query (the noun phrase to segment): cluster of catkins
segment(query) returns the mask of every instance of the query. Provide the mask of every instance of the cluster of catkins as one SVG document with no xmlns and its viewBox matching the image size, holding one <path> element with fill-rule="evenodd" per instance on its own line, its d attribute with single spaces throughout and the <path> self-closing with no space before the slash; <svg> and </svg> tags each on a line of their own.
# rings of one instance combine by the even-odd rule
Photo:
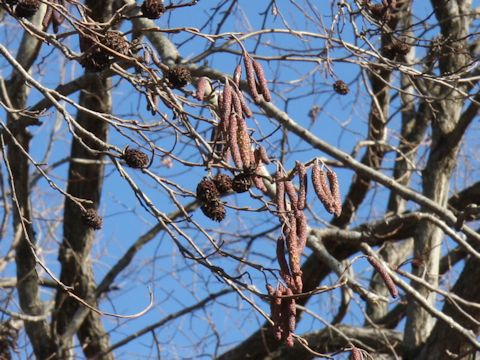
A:
<svg viewBox="0 0 480 360">
<path fill-rule="evenodd" d="M 246 119 L 253 115 L 240 88 L 240 81 L 242 73 L 242 68 L 239 64 L 234 70 L 233 79 L 225 78 L 223 91 L 218 100 L 218 109 L 220 121 L 214 132 L 214 141 L 224 145 L 221 151 L 222 157 L 226 158 L 229 152 L 236 167 L 240 172 L 233 178 L 231 188 L 235 192 L 240 193 L 248 191 L 254 183 L 259 190 L 266 193 L 267 189 L 257 171 L 262 164 L 271 164 L 265 149 L 261 145 L 252 151 L 252 142 L 247 128 Z M 259 63 L 251 58 L 248 54 L 244 53 L 244 62 L 249 89 L 254 100 L 258 102 L 261 94 L 266 102 L 271 100 L 263 69 Z M 223 205 L 216 195 L 211 199 L 205 198 L 205 193 L 210 192 L 214 181 L 205 179 L 197 186 L 197 198 L 203 202 L 202 209 L 205 215 L 214 220 L 221 221 L 224 217 Z M 203 101 L 210 81 L 207 77 L 200 77 L 197 83 L 197 90 L 195 95 L 198 100 Z"/>
<path fill-rule="evenodd" d="M 307 241 L 308 231 L 307 217 L 304 212 L 306 206 L 307 184 L 307 172 L 304 164 L 297 161 L 294 172 L 298 175 L 299 183 L 297 191 L 292 181 L 279 169 L 276 175 L 276 192 L 275 201 L 279 218 L 282 225 L 282 234 L 277 241 L 276 253 L 280 269 L 280 274 L 287 287 L 280 285 L 274 295 L 271 294 L 272 319 L 274 323 L 274 335 L 277 340 L 283 340 L 288 347 L 293 345 L 292 331 L 295 327 L 295 312 L 291 309 L 296 307 L 294 297 L 279 298 L 280 294 L 289 296 L 301 293 L 303 288 L 302 274 L 300 260 Z M 337 216 L 341 215 L 341 200 L 338 180 L 335 173 L 331 170 L 323 171 L 315 160 L 312 170 L 312 183 L 317 195 L 327 210 Z M 285 201 L 288 196 L 289 202 Z M 286 258 L 288 252 L 288 263 Z"/>
<path fill-rule="evenodd" d="M 273 329 L 274 336 L 277 341 L 284 341 L 287 346 L 292 347 L 294 342 L 293 339 L 293 334 L 296 324 L 296 307 L 295 300 L 293 296 L 294 295 L 291 289 L 280 284 L 276 290 L 270 285 L 267 285 L 267 290 L 271 300 L 270 307 L 271 305 L 271 318 L 274 324 Z"/>
</svg>

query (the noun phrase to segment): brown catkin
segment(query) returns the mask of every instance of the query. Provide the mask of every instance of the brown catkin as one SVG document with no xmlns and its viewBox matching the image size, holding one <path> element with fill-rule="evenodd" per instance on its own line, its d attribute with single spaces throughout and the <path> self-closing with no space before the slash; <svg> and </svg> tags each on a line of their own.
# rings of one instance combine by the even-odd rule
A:
<svg viewBox="0 0 480 360">
<path fill-rule="evenodd" d="M 288 220 L 288 229 L 286 230 L 287 246 L 288 251 L 289 255 L 289 261 L 291 273 L 294 277 L 301 273 L 300 266 L 300 259 L 298 251 L 298 242 L 296 224 L 296 220 L 294 214 L 290 212 Z"/>
<path fill-rule="evenodd" d="M 297 209 L 298 199 L 297 193 L 295 187 L 291 181 L 285 181 L 285 190 L 290 200 L 291 206 L 291 210 L 295 210 Z"/>
<path fill-rule="evenodd" d="M 230 119 L 228 124 L 229 126 L 228 132 L 229 136 L 228 139 L 228 143 L 233 160 L 237 168 L 242 168 L 242 159 L 239 147 L 238 139 L 237 126 L 237 119 L 236 115 L 232 114 L 229 119 Z"/>
<path fill-rule="evenodd" d="M 240 102 L 242 108 L 243 114 L 245 117 L 250 118 L 253 114 L 246 101 L 244 96 L 242 92 L 239 88 L 236 88 L 235 90 Z"/>
<path fill-rule="evenodd" d="M 299 254 L 302 254 L 304 249 L 306 245 L 308 233 L 308 227 L 307 218 L 303 211 L 296 211 L 295 213 L 296 223 L 298 242 L 298 248 Z"/>
<path fill-rule="evenodd" d="M 227 79 L 226 78 L 224 88 L 222 96 L 221 109 L 221 118 L 224 119 L 230 119 L 231 112 L 232 108 L 232 89 Z"/>
<path fill-rule="evenodd" d="M 255 150 L 255 157 L 257 164 L 261 164 L 259 163 L 262 162 L 265 164 L 270 164 L 271 162 L 271 160 L 269 158 L 265 148 L 261 145 L 259 145 Z"/>
<path fill-rule="evenodd" d="M 200 77 L 197 83 L 197 88 L 195 96 L 199 101 L 203 101 L 205 94 L 205 93 L 209 80 L 207 77 Z"/>
<path fill-rule="evenodd" d="M 306 170 L 305 165 L 300 162 L 296 162 L 296 169 L 298 174 L 299 180 L 299 184 L 298 199 L 297 206 L 298 210 L 302 210 L 305 208 L 306 204 L 307 183 Z"/>
<path fill-rule="evenodd" d="M 242 68 L 240 64 L 238 64 L 235 69 L 234 72 L 233 78 L 234 82 L 237 86 L 238 87 L 240 86 L 240 82 L 242 73 Z"/>
<path fill-rule="evenodd" d="M 261 176 L 253 175 L 252 178 L 253 178 L 253 182 L 256 188 L 262 192 L 262 193 L 267 194 L 268 192 L 268 190 L 264 183 Z"/>
<path fill-rule="evenodd" d="M 285 186 L 284 182 L 277 178 L 279 177 L 277 175 L 276 184 L 276 189 L 275 202 L 277 206 L 277 211 L 280 218 L 283 218 L 285 211 Z"/>
<path fill-rule="evenodd" d="M 286 316 L 286 323 L 287 321 L 286 327 L 288 331 L 293 333 L 295 331 L 296 323 L 296 306 L 295 299 L 293 298 L 286 299 L 284 298 L 283 300 L 285 304 L 284 309 Z M 293 293 L 291 289 L 287 288 L 285 294 L 287 296 L 293 296 Z"/>
<path fill-rule="evenodd" d="M 236 91 L 233 87 L 232 90 L 232 109 L 236 114 L 239 117 L 243 117 L 243 112 L 240 100 Z"/>
<path fill-rule="evenodd" d="M 360 349 L 359 349 L 354 346 L 352 346 L 351 353 L 351 359 L 354 360 L 363 360 L 363 357 L 361 352 Z"/>
<path fill-rule="evenodd" d="M 272 313 L 274 319 L 272 319 L 274 322 L 274 336 L 277 341 L 281 341 L 283 332 L 283 326 L 282 300 L 281 296 L 283 295 L 285 289 L 281 284 L 277 290 L 276 289 L 274 300 L 274 306 L 276 311 L 273 315 Z"/>
<path fill-rule="evenodd" d="M 253 65 L 258 81 L 259 89 L 263 96 L 266 102 L 270 102 L 271 100 L 271 96 L 268 88 L 268 84 L 265 76 L 263 68 L 259 62 L 255 60 L 253 60 Z"/>
<path fill-rule="evenodd" d="M 288 264 L 285 257 L 285 239 L 282 235 L 277 239 L 276 250 L 276 254 L 280 269 L 280 274 L 281 276 L 287 284 L 288 285 L 292 283 L 292 279 L 288 265 Z"/>
<path fill-rule="evenodd" d="M 253 159 L 250 158 L 251 152 L 251 143 L 250 136 L 248 133 L 246 123 L 244 119 L 240 117 L 237 117 L 237 130 L 238 132 L 237 139 L 244 170 L 251 168 L 252 162 Z"/>
<path fill-rule="evenodd" d="M 392 297 L 395 298 L 398 296 L 398 291 L 397 287 L 393 281 L 391 277 L 387 272 L 385 268 L 377 259 L 370 255 L 367 258 L 370 263 L 373 267 L 379 274 L 385 283 Z"/>
<path fill-rule="evenodd" d="M 342 207 L 341 199 L 340 190 L 338 179 L 336 173 L 328 169 L 327 174 L 327 179 L 328 177 L 330 191 L 333 202 L 333 211 L 335 215 L 337 217 L 341 215 Z"/>
<path fill-rule="evenodd" d="M 317 196 L 324 206 L 328 212 L 333 213 L 333 201 L 328 187 L 326 181 L 327 179 L 325 173 L 322 171 L 317 163 L 315 163 L 312 168 L 312 183 Z"/>
<path fill-rule="evenodd" d="M 252 60 L 248 54 L 248 53 L 244 52 L 243 57 L 245 68 L 247 80 L 247 84 L 250 92 L 256 104 L 260 102 L 260 97 L 258 93 L 256 85 L 254 69 L 253 67 Z"/>
</svg>

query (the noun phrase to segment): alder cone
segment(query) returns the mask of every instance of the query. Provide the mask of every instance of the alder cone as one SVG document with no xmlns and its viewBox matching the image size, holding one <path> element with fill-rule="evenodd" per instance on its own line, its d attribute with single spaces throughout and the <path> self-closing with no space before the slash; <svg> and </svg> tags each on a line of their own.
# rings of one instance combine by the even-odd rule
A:
<svg viewBox="0 0 480 360">
<path fill-rule="evenodd" d="M 198 199 L 205 203 L 212 202 L 219 199 L 220 194 L 214 182 L 213 181 L 206 178 L 204 178 L 197 186 L 196 192 L 197 196 Z"/>
<path fill-rule="evenodd" d="M 122 156 L 122 158 L 130 168 L 143 168 L 147 167 L 149 163 L 149 159 L 148 155 L 139 150 L 127 148 Z"/>
<path fill-rule="evenodd" d="M 145 0 L 142 5 L 141 7 L 142 15 L 150 19 L 157 19 L 161 17 L 164 13 L 165 12 L 165 8 L 162 1 L 158 0 Z"/>
<path fill-rule="evenodd" d="M 341 80 L 337 80 L 333 85 L 333 87 L 334 91 L 341 95 L 346 95 L 349 93 L 349 89 L 347 84 L 343 81 Z"/>
<path fill-rule="evenodd" d="M 85 224 L 89 227 L 95 230 L 98 230 L 102 228 L 103 221 L 101 217 L 100 217 L 95 209 L 91 208 L 89 209 L 88 209 L 82 213 L 82 218 Z"/>
<path fill-rule="evenodd" d="M 232 188 L 235 192 L 240 193 L 246 192 L 247 191 L 251 188 L 252 184 L 252 179 L 250 174 L 243 173 L 239 173 L 241 174 L 236 175 L 233 180 L 232 183 Z"/>
<path fill-rule="evenodd" d="M 24 18 L 28 18 L 34 15 L 38 10 L 40 6 L 40 4 L 39 0 L 21 0 L 17 5 L 15 9 L 15 14 L 17 17 Z"/>
<path fill-rule="evenodd" d="M 191 74 L 189 70 L 185 67 L 181 66 L 177 66 L 177 67 L 170 68 L 166 73 L 166 77 L 173 88 L 180 89 L 187 85 L 187 84 L 191 82 Z"/>
<path fill-rule="evenodd" d="M 207 202 L 202 205 L 201 208 L 202 212 L 208 217 L 213 220 L 218 222 L 222 221 L 225 217 L 226 216 L 226 212 L 224 204 L 218 199 L 214 199 L 212 200 Z"/>
<path fill-rule="evenodd" d="M 232 190 L 232 185 L 233 181 L 231 177 L 225 174 L 218 174 L 212 179 L 217 189 L 220 194 L 224 194 L 227 193 Z"/>
<path fill-rule="evenodd" d="M 104 70 L 108 68 L 110 61 L 109 56 L 99 46 L 93 46 L 84 53 L 83 59 L 80 62 L 83 67 L 88 71 L 93 72 L 99 72 Z"/>
<path fill-rule="evenodd" d="M 107 31 L 107 32 L 102 40 L 102 44 L 118 53 L 119 53 L 123 55 L 128 55 L 130 47 L 130 45 L 126 38 L 119 32 L 115 31 Z"/>
</svg>

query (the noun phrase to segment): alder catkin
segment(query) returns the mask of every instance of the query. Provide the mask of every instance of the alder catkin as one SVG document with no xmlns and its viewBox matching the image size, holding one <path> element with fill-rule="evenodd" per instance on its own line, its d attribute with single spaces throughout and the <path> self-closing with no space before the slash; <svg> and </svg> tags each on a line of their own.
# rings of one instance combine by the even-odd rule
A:
<svg viewBox="0 0 480 360">
<path fill-rule="evenodd" d="M 396 285 L 393 281 L 391 277 L 387 272 L 384 266 L 377 259 L 370 255 L 367 258 L 369 262 L 373 267 L 379 274 L 383 280 L 392 297 L 395 298 L 398 296 L 398 290 Z"/>
<path fill-rule="evenodd" d="M 235 89 L 232 89 L 232 108 L 238 117 L 243 117 L 243 111 L 241 103 L 237 93 Z"/>
<path fill-rule="evenodd" d="M 275 202 L 277 206 L 277 211 L 280 218 L 284 217 L 285 211 L 285 185 L 283 181 L 279 179 L 278 178 L 279 175 L 277 175 L 276 184 L 276 189 Z"/>
<path fill-rule="evenodd" d="M 258 93 L 256 85 L 254 68 L 252 62 L 252 60 L 248 54 L 248 53 L 244 52 L 243 57 L 245 68 L 247 80 L 247 84 L 250 92 L 253 98 L 255 103 L 259 103 L 260 101 L 260 97 Z"/>
<path fill-rule="evenodd" d="M 329 189 L 327 183 L 327 178 L 326 173 L 322 171 L 317 163 L 315 163 L 312 168 L 312 183 L 317 196 L 322 203 L 325 208 L 328 212 L 333 213 L 334 209 L 333 204 L 333 200 Z"/>
<path fill-rule="evenodd" d="M 261 177 L 257 175 L 253 175 L 252 178 L 253 178 L 253 182 L 256 188 L 262 192 L 262 193 L 267 194 L 268 192 L 268 190 L 263 181 Z"/>
<path fill-rule="evenodd" d="M 301 274 L 300 265 L 300 259 L 298 249 L 298 240 L 297 235 L 296 220 L 294 214 L 290 212 L 288 219 L 288 228 L 286 231 L 287 247 L 289 255 L 290 270 L 292 275 L 295 276 Z"/>
<path fill-rule="evenodd" d="M 296 210 L 297 209 L 298 199 L 297 193 L 295 188 L 292 182 L 290 181 L 285 181 L 285 190 L 288 195 L 289 199 L 290 199 L 291 207 L 292 210 Z"/>
<path fill-rule="evenodd" d="M 243 115 L 248 118 L 250 118 L 253 114 L 246 101 L 244 96 L 243 95 L 242 91 L 238 88 L 235 90 L 241 104 L 241 106 L 243 111 Z"/>
<path fill-rule="evenodd" d="M 253 65 L 258 81 L 259 89 L 263 96 L 266 102 L 270 102 L 271 100 L 271 96 L 268 87 L 268 83 L 265 76 L 263 68 L 259 62 L 255 60 L 253 60 Z"/>
<path fill-rule="evenodd" d="M 283 236 L 281 236 L 277 239 L 276 250 L 276 254 L 280 269 L 280 274 L 289 287 L 292 282 L 292 278 L 290 272 L 285 256 L 285 240 Z"/>
<path fill-rule="evenodd" d="M 308 227 L 307 218 L 303 211 L 298 211 L 296 212 L 295 213 L 296 223 L 298 242 L 298 250 L 300 254 L 302 254 L 305 247 L 307 241 L 308 231 Z"/>
<path fill-rule="evenodd" d="M 229 126 L 228 131 L 229 136 L 228 139 L 228 143 L 233 160 L 237 168 L 242 168 L 243 162 L 242 164 L 242 159 L 239 147 L 237 135 L 237 119 L 236 115 L 232 114 L 229 119 L 228 126 Z"/>
<path fill-rule="evenodd" d="M 232 108 L 232 89 L 228 81 L 229 80 L 225 80 L 225 84 L 222 97 L 221 110 L 221 118 L 224 119 L 230 119 L 231 112 Z"/>
<path fill-rule="evenodd" d="M 298 210 L 302 210 L 305 208 L 306 204 L 307 182 L 306 173 L 306 169 L 304 164 L 300 162 L 296 162 L 296 169 L 298 174 L 299 180 L 299 184 L 298 199 L 297 206 Z"/>
<path fill-rule="evenodd" d="M 351 355 L 352 360 L 363 360 L 363 357 L 361 352 L 360 349 L 359 349 L 354 346 L 352 346 Z"/>
<path fill-rule="evenodd" d="M 327 172 L 327 176 L 328 178 L 331 197 L 333 201 L 332 206 L 333 204 L 333 212 L 337 217 L 341 215 L 342 207 L 340 191 L 340 189 L 337 176 L 336 175 L 334 171 L 328 170 Z"/>
<path fill-rule="evenodd" d="M 195 97 L 200 101 L 203 101 L 205 93 L 209 80 L 207 77 L 200 77 L 197 83 L 197 88 Z"/>
<path fill-rule="evenodd" d="M 251 168 L 252 162 L 253 159 L 250 158 L 251 154 L 251 145 L 250 136 L 248 133 L 246 123 L 244 119 L 240 117 L 237 117 L 237 135 L 238 145 L 244 169 L 248 169 Z"/>
<path fill-rule="evenodd" d="M 271 161 L 269 158 L 265 148 L 261 145 L 259 145 L 255 150 L 254 155 L 255 153 L 255 161 L 257 164 L 257 165 L 261 163 L 262 162 L 267 165 L 271 163 Z"/>
<path fill-rule="evenodd" d="M 285 309 L 287 324 L 287 329 L 288 331 L 293 333 L 295 331 L 296 323 L 296 303 L 294 298 L 287 298 L 289 299 L 284 298 L 283 300 L 285 304 L 284 309 Z M 285 294 L 287 296 L 293 296 L 293 293 L 291 289 L 287 288 Z"/>
</svg>

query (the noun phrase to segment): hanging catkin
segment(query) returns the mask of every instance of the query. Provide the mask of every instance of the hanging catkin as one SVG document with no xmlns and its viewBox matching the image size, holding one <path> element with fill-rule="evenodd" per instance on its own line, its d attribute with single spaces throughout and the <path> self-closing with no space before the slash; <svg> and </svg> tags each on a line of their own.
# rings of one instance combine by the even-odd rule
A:
<svg viewBox="0 0 480 360">
<path fill-rule="evenodd" d="M 322 171 L 317 163 L 314 163 L 312 170 L 312 183 L 317 196 L 322 203 L 325 208 L 328 212 L 333 213 L 334 211 L 333 200 L 327 182 L 327 178 L 326 173 Z"/>
<path fill-rule="evenodd" d="M 260 96 L 257 90 L 254 67 L 253 68 L 252 60 L 249 55 L 248 53 L 244 52 L 243 57 L 245 68 L 247 80 L 247 84 L 250 92 L 256 104 L 260 102 Z"/>
<path fill-rule="evenodd" d="M 333 212 L 337 217 L 341 215 L 342 207 L 340 191 L 340 189 L 337 176 L 334 171 L 328 170 L 327 173 L 327 177 L 329 181 L 329 186 L 332 200 Z"/>
<path fill-rule="evenodd" d="M 228 134 L 229 135 L 228 139 L 228 143 L 232 157 L 234 161 L 236 167 L 240 169 L 243 167 L 242 159 L 238 143 L 237 132 L 237 118 L 235 114 L 231 114 L 228 125 L 229 125 Z"/>
<path fill-rule="evenodd" d="M 383 280 L 392 297 L 395 298 L 398 296 L 398 291 L 397 287 L 383 265 L 375 258 L 373 256 L 369 255 L 367 258 L 370 263 L 379 274 Z"/>
<path fill-rule="evenodd" d="M 266 102 L 270 102 L 271 100 L 271 96 L 268 87 L 268 83 L 265 76 L 263 68 L 259 62 L 255 60 L 253 60 L 253 64 L 254 70 L 258 80 L 258 87 Z"/>
<path fill-rule="evenodd" d="M 296 169 L 298 174 L 299 182 L 298 200 L 297 205 L 298 210 L 302 210 L 305 208 L 306 204 L 307 183 L 306 170 L 306 169 L 304 164 L 300 162 L 296 162 Z"/>
</svg>

